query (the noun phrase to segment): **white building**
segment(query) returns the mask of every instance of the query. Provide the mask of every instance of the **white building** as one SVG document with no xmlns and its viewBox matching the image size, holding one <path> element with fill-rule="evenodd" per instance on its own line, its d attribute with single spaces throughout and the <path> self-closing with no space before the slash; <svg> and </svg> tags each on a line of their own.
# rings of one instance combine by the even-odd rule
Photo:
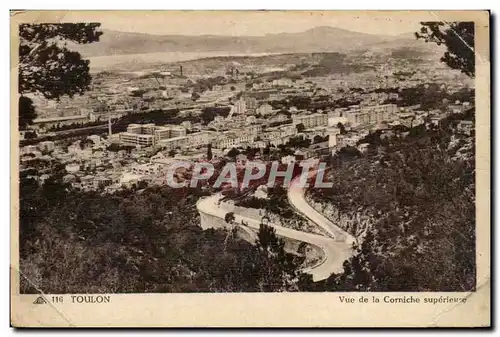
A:
<svg viewBox="0 0 500 337">
<path fill-rule="evenodd" d="M 248 124 L 252 124 L 256 122 L 256 117 L 254 116 L 248 116 L 245 121 L 245 124 L 250 125 Z"/>
<path fill-rule="evenodd" d="M 182 127 L 188 130 L 192 128 L 192 125 L 190 121 L 183 121 L 181 124 Z"/>
<path fill-rule="evenodd" d="M 295 162 L 296 160 L 295 156 L 293 155 L 287 155 L 289 156 L 285 156 L 281 158 L 282 165 L 283 164 L 284 164 L 288 165 Z"/>
<path fill-rule="evenodd" d="M 154 163 L 149 163 L 147 164 L 139 164 L 132 166 L 132 173 L 142 175 L 151 175 L 156 174 L 160 172 L 164 166 L 160 164 Z"/>
<path fill-rule="evenodd" d="M 350 123 L 355 125 L 360 124 L 373 124 L 384 121 L 390 122 L 398 118 L 398 107 L 394 104 L 385 104 L 387 105 L 365 106 L 352 106 L 349 110 L 344 113 Z"/>
<path fill-rule="evenodd" d="M 314 114 L 304 115 L 298 115 L 292 116 L 293 124 L 294 126 L 299 124 L 303 124 L 305 128 L 310 128 L 318 126 L 326 126 L 328 123 L 328 114 L 315 113 Z"/>
<path fill-rule="evenodd" d="M 287 78 L 280 78 L 282 79 L 277 79 L 273 80 L 272 85 L 275 87 L 289 87 L 293 86 L 293 82 L 291 79 Z"/>
<path fill-rule="evenodd" d="M 254 142 L 256 136 L 252 134 L 248 133 L 242 133 L 238 134 L 233 132 L 224 132 L 212 142 L 214 148 L 219 149 L 229 148 L 232 147 L 236 147 L 243 143 L 250 143 Z"/>
<path fill-rule="evenodd" d="M 21 154 L 27 154 L 37 152 L 37 147 L 34 145 L 29 145 L 22 147 L 20 151 Z"/>
<path fill-rule="evenodd" d="M 187 145 L 188 143 L 188 137 L 186 136 L 181 136 L 177 137 L 165 139 L 160 140 L 158 143 L 162 148 L 170 150 L 175 149 L 179 147 L 183 147 Z"/>
<path fill-rule="evenodd" d="M 72 174 L 78 172 L 80 169 L 80 165 L 77 163 L 70 163 L 65 166 L 65 170 L 70 174 Z"/>
<path fill-rule="evenodd" d="M 126 132 L 124 132 L 119 134 L 120 140 L 123 144 L 136 146 L 145 147 L 153 146 L 155 142 L 154 141 L 154 136 L 149 134 L 141 134 Z"/>
<path fill-rule="evenodd" d="M 49 152 L 54 150 L 55 149 L 55 145 L 53 141 L 43 141 L 38 144 L 38 149 L 41 151 L 45 151 Z"/>
<path fill-rule="evenodd" d="M 328 147 L 331 148 L 336 147 L 337 145 L 337 135 L 341 134 L 340 133 L 340 129 L 336 127 L 330 127 L 327 129 L 327 133 L 329 136 L 329 140 Z"/>
<path fill-rule="evenodd" d="M 210 131 L 200 131 L 202 132 L 192 133 L 187 135 L 187 143 L 191 146 L 201 146 L 208 145 L 215 137 L 216 132 Z"/>
<path fill-rule="evenodd" d="M 472 133 L 474 129 L 474 125 L 473 121 L 466 120 L 462 120 L 458 123 L 457 128 L 457 130 L 460 132 L 470 136 Z"/>
<path fill-rule="evenodd" d="M 348 119 L 345 117 L 329 117 L 328 120 L 328 126 L 331 127 L 335 127 L 340 123 L 344 125 L 345 125 L 348 123 Z"/>
<path fill-rule="evenodd" d="M 256 113 L 261 114 L 259 115 L 266 116 L 272 114 L 273 109 L 271 105 L 266 103 L 264 104 L 263 104 L 256 109 Z"/>
<path fill-rule="evenodd" d="M 187 132 L 185 128 L 180 126 L 157 126 L 154 124 L 151 123 L 147 124 L 130 124 L 127 128 L 127 132 L 121 133 L 119 134 L 119 138 L 122 143 L 130 145 L 134 145 L 144 147 L 153 146 L 166 139 L 174 138 L 185 137 Z"/>
<path fill-rule="evenodd" d="M 246 103 L 244 99 L 242 98 L 240 98 L 234 105 L 234 110 L 233 114 L 245 114 L 246 112 Z"/>
</svg>

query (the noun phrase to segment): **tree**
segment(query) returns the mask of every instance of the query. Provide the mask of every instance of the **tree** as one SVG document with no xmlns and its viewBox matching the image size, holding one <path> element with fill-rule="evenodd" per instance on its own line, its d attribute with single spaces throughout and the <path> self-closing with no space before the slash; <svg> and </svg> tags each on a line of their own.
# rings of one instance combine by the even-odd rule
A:
<svg viewBox="0 0 500 337">
<path fill-rule="evenodd" d="M 266 146 L 263 151 L 263 155 L 265 156 L 269 156 L 270 152 L 270 143 L 267 143 Z"/>
<path fill-rule="evenodd" d="M 419 39 L 423 39 L 427 42 L 432 42 L 438 45 L 444 44 L 447 48 L 447 50 L 440 60 L 445 63 L 452 69 L 457 69 L 471 77 L 475 77 L 475 66 L 474 39 L 475 35 L 474 22 L 454 22 L 450 23 L 442 22 L 421 22 L 422 26 L 421 31 L 414 34 Z"/>
<path fill-rule="evenodd" d="M 341 136 L 342 135 L 346 134 L 346 132 L 345 127 L 340 121 L 337 125 L 337 128 L 339 128 Z"/>
<path fill-rule="evenodd" d="M 193 92 L 191 98 L 191 100 L 195 101 L 199 99 L 201 97 L 197 92 Z"/>
<path fill-rule="evenodd" d="M 88 147 L 92 147 L 94 144 L 94 142 L 90 139 L 86 138 L 84 139 L 79 141 L 79 146 L 82 150 Z"/>
<path fill-rule="evenodd" d="M 325 140 L 322 136 L 318 135 L 316 135 L 315 137 L 314 135 L 313 142 L 315 144 L 320 143 L 325 141 Z"/>
<path fill-rule="evenodd" d="M 21 96 L 19 99 L 19 129 L 21 130 L 26 128 L 32 121 L 32 120 L 36 118 L 35 108 L 31 99 L 27 98 L 28 97 Z"/>
<path fill-rule="evenodd" d="M 231 86 L 230 89 L 231 91 L 235 91 L 236 89 L 236 87 L 235 86 Z"/>
<path fill-rule="evenodd" d="M 226 212 L 225 219 L 224 217 L 226 223 L 231 224 L 233 221 L 234 223 L 235 217 L 233 212 L 228 212 L 227 214 Z"/>
<path fill-rule="evenodd" d="M 145 181 L 142 180 L 138 182 L 137 187 L 140 190 L 144 189 L 148 187 L 148 183 L 149 182 Z"/>
<path fill-rule="evenodd" d="M 291 290 L 295 287 L 297 280 L 297 265 L 292 256 L 284 251 L 285 243 L 282 239 L 277 237 L 275 229 L 271 226 L 260 224 L 256 245 L 259 249 L 262 255 L 260 263 L 261 267 L 261 283 L 260 288 L 264 291 L 287 291 Z"/>
<path fill-rule="evenodd" d="M 231 148 L 231 149 L 227 154 L 227 156 L 233 159 L 234 161 L 236 157 L 239 153 L 240 155 L 240 151 L 239 150 L 235 148 Z"/>
<path fill-rule="evenodd" d="M 258 245 L 264 250 L 273 252 L 277 252 L 284 247 L 284 242 L 277 237 L 275 229 L 272 227 L 261 223 L 258 234 Z"/>
<path fill-rule="evenodd" d="M 168 156 L 171 157 L 175 157 L 176 153 L 175 149 L 171 149 L 170 151 L 169 149 Z"/>
<path fill-rule="evenodd" d="M 98 41 L 102 32 L 95 30 L 101 25 L 97 23 L 63 23 L 61 24 L 20 24 L 19 29 L 20 44 L 19 49 L 18 91 L 24 102 L 19 101 L 19 126 L 25 126 L 31 123 L 34 118 L 34 111 L 30 107 L 30 99 L 23 96 L 28 93 L 38 93 L 49 99 L 58 99 L 65 94 L 72 98 L 75 94 L 82 94 L 88 89 L 91 82 L 91 77 L 89 73 L 89 61 L 82 59 L 80 53 L 67 49 L 67 41 L 79 44 L 86 44 Z"/>
<path fill-rule="evenodd" d="M 61 176 L 58 183 L 49 180 L 47 185 L 40 186 L 34 179 L 25 178 L 20 181 L 21 198 L 20 211 L 20 268 L 23 273 L 20 293 L 39 293 L 32 285 L 53 293 L 72 293 L 80 291 L 87 293 L 124 292 L 255 292 L 261 289 L 280 290 L 283 282 L 277 276 L 264 280 L 262 274 L 267 273 L 268 267 L 273 271 L 273 261 L 257 247 L 232 235 L 234 230 L 202 230 L 198 224 L 198 217 L 194 206 L 198 198 L 187 198 L 167 187 L 150 186 L 140 193 L 135 193 L 131 190 L 118 191 L 112 198 L 97 192 L 82 192 L 69 189 L 60 183 Z M 101 273 L 95 266 L 101 266 L 112 273 Z M 60 256 L 66 256 L 61 263 Z"/>
<path fill-rule="evenodd" d="M 212 160 L 213 156 L 212 151 L 212 146 L 209 142 L 207 149 L 207 160 Z"/>
<path fill-rule="evenodd" d="M 35 131 L 30 131 L 32 132 L 27 131 L 24 136 L 25 139 L 32 139 L 37 138 L 37 135 Z"/>
<path fill-rule="evenodd" d="M 296 125 L 297 132 L 299 132 L 299 133 L 304 131 L 305 129 L 305 128 L 304 124 L 300 123 Z"/>
</svg>

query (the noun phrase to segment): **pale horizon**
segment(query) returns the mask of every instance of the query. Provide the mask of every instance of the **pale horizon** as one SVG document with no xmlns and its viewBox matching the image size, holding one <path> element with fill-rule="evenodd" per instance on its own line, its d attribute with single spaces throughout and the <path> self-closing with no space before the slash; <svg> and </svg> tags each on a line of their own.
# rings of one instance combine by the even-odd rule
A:
<svg viewBox="0 0 500 337">
<path fill-rule="evenodd" d="M 408 31 L 392 34 L 376 34 L 368 32 L 365 32 L 348 29 L 343 27 L 327 26 L 322 25 L 309 28 L 299 31 L 294 30 L 290 31 L 275 32 L 258 35 L 256 34 L 242 35 L 244 34 L 239 35 L 227 33 L 218 33 L 220 34 L 212 33 L 201 33 L 197 34 L 193 33 L 192 34 L 184 33 L 165 33 L 157 32 L 135 31 L 126 30 L 109 28 L 107 26 L 101 25 L 101 30 L 118 32 L 122 33 L 141 34 L 145 34 L 155 36 L 170 36 L 168 35 L 177 36 L 190 36 L 194 37 L 199 36 L 230 36 L 253 37 L 262 37 L 270 35 L 300 33 L 315 29 L 321 28 L 325 28 L 340 29 L 347 31 L 377 36 L 387 36 L 396 37 L 396 36 L 408 34 L 416 32 L 416 30 Z"/>
<path fill-rule="evenodd" d="M 140 33 L 154 35 L 181 35 L 200 36 L 207 35 L 230 36 L 263 36 L 271 34 L 288 33 L 297 33 L 320 27 L 329 27 L 367 34 L 393 36 L 419 31 L 421 19 L 417 20 L 414 15 L 407 15 L 403 12 L 373 12 L 367 11 L 353 12 L 313 11 L 166 11 L 134 12 L 121 11 L 105 14 L 97 12 L 69 12 L 64 15 L 64 21 L 74 22 L 81 20 L 83 16 L 87 17 L 88 21 L 101 22 L 101 29 L 132 33 Z"/>
</svg>

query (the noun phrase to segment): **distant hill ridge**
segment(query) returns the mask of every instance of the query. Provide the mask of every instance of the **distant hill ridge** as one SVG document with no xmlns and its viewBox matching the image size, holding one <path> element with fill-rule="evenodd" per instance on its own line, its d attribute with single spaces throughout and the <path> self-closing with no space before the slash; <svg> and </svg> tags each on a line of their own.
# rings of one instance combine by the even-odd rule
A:
<svg viewBox="0 0 500 337">
<path fill-rule="evenodd" d="M 104 30 L 99 42 L 86 45 L 79 45 L 74 47 L 86 57 L 113 55 L 138 54 L 164 52 L 221 52 L 244 53 L 293 53 L 330 52 L 335 51 L 339 52 L 375 46 L 379 47 L 388 44 L 412 46 L 416 44 L 421 45 L 423 41 L 417 41 L 408 34 L 397 36 L 382 36 L 350 31 L 343 29 L 323 26 L 310 29 L 306 31 L 297 33 L 286 33 L 270 34 L 263 36 L 222 36 L 210 35 L 196 36 L 174 35 L 153 35 L 141 33 L 132 33 L 109 30 Z"/>
</svg>

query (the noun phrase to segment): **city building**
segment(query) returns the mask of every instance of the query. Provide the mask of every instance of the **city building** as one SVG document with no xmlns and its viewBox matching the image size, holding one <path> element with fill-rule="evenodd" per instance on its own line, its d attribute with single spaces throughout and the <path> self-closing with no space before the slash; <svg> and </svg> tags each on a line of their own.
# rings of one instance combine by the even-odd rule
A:
<svg viewBox="0 0 500 337">
<path fill-rule="evenodd" d="M 130 145 L 134 145 L 142 147 L 154 146 L 163 140 L 173 138 L 185 137 L 187 132 L 184 127 L 176 126 L 157 126 L 152 123 L 147 124 L 130 124 L 127 128 L 127 132 L 120 133 L 119 138 L 122 143 Z"/>
<path fill-rule="evenodd" d="M 283 156 L 281 159 L 282 164 L 284 164 L 288 165 L 293 163 L 296 162 L 296 159 L 294 155 L 290 155 L 286 156 Z"/>
<path fill-rule="evenodd" d="M 246 155 L 242 154 L 238 154 L 235 159 L 236 161 L 236 165 L 242 167 L 240 166 L 245 166 L 248 161 L 248 159 Z"/>
<path fill-rule="evenodd" d="M 132 166 L 132 173 L 136 174 L 145 175 L 151 175 L 159 173 L 162 169 L 163 165 L 156 163 L 149 163 L 147 164 L 139 164 Z"/>
<path fill-rule="evenodd" d="M 349 146 L 356 147 L 357 143 L 361 138 L 361 136 L 356 134 L 351 134 L 345 135 L 337 134 L 336 137 L 336 145 L 339 149 L 343 147 Z"/>
<path fill-rule="evenodd" d="M 245 94 L 249 97 L 255 98 L 258 101 L 262 101 L 271 99 L 271 95 L 275 96 L 275 95 L 279 92 L 275 89 L 271 90 L 250 91 Z"/>
<path fill-rule="evenodd" d="M 65 169 L 69 174 L 73 174 L 79 171 L 80 169 L 80 164 L 76 163 L 70 163 L 65 166 Z"/>
<path fill-rule="evenodd" d="M 272 81 L 272 85 L 275 87 L 289 87 L 293 86 L 293 82 L 291 79 L 287 78 L 283 78 L 279 79 L 276 79 Z"/>
<path fill-rule="evenodd" d="M 88 115 L 81 114 L 81 115 L 66 116 L 56 117 L 41 118 L 37 118 L 33 120 L 33 126 L 36 128 L 48 128 L 58 126 L 76 124 L 80 124 L 89 122 L 89 118 Z"/>
<path fill-rule="evenodd" d="M 238 115 L 245 114 L 247 109 L 245 99 L 241 98 L 234 104 L 234 112 L 231 114 L 236 114 Z"/>
<path fill-rule="evenodd" d="M 191 146 L 203 146 L 208 145 L 215 136 L 216 133 L 212 131 L 199 131 L 201 132 L 192 133 L 187 135 L 187 143 Z"/>
<path fill-rule="evenodd" d="M 237 133 L 228 131 L 219 135 L 212 143 L 213 147 L 217 149 L 223 149 L 232 147 L 236 147 L 244 143 L 251 143 L 255 140 L 256 136 L 253 134 L 245 132 L 246 133 Z"/>
<path fill-rule="evenodd" d="M 386 105 L 366 106 L 352 106 L 343 114 L 347 118 L 350 123 L 355 125 L 360 124 L 372 124 L 380 122 L 385 121 L 389 122 L 397 119 L 397 114 L 398 110 L 396 104 L 384 104 Z"/>
<path fill-rule="evenodd" d="M 326 126 L 328 123 L 328 114 L 315 113 L 314 114 L 304 115 L 296 115 L 292 116 L 293 124 L 294 125 L 302 124 L 306 128 L 310 128 L 318 126 Z"/>
<path fill-rule="evenodd" d="M 53 141 L 43 141 L 38 144 L 38 149 L 43 152 L 44 151 L 49 152 L 54 150 L 55 149 L 55 145 Z"/>
<path fill-rule="evenodd" d="M 265 123 L 269 125 L 274 124 L 274 125 L 283 123 L 287 122 L 291 121 L 290 120 L 287 115 L 279 113 L 275 115 L 270 117 L 270 118 L 265 119 Z"/>
<path fill-rule="evenodd" d="M 334 126 L 336 127 L 340 122 L 343 126 L 344 125 L 348 124 L 349 121 L 348 120 L 346 117 L 335 117 L 329 116 L 328 121 L 328 126 Z"/>
<path fill-rule="evenodd" d="M 250 97 L 245 95 L 243 98 L 245 102 L 247 108 L 250 109 L 256 109 L 258 105 L 257 99 L 253 97 Z"/>
<path fill-rule="evenodd" d="M 257 119 L 256 118 L 255 116 L 248 116 L 245 120 L 245 124 L 250 124 L 255 123 Z"/>
<path fill-rule="evenodd" d="M 182 127 L 177 127 L 171 126 L 173 127 L 169 127 L 170 131 L 169 136 L 169 138 L 181 137 L 186 136 L 186 129 Z"/>
<path fill-rule="evenodd" d="M 188 130 L 190 130 L 192 127 L 192 123 L 189 121 L 183 121 L 181 124 L 182 127 Z"/>
<path fill-rule="evenodd" d="M 273 110 L 272 106 L 269 104 L 265 103 L 261 105 L 256 109 L 256 113 L 257 113 L 263 116 L 266 116 L 271 114 Z"/>
<path fill-rule="evenodd" d="M 457 126 L 457 130 L 460 132 L 470 136 L 471 135 L 474 128 L 474 124 L 473 121 L 465 120 L 460 120 Z"/>
<path fill-rule="evenodd" d="M 154 144 L 154 136 L 149 134 L 141 134 L 126 132 L 122 132 L 124 133 L 120 133 L 119 138 L 122 143 L 128 145 L 132 145 L 136 146 L 145 147 L 153 146 Z"/>
<path fill-rule="evenodd" d="M 158 142 L 158 145 L 165 149 L 170 150 L 185 146 L 188 144 L 188 137 L 186 136 L 178 136 L 178 137 L 163 139 Z"/>
<path fill-rule="evenodd" d="M 37 152 L 37 147 L 34 145 L 29 145 L 22 147 L 20 151 L 21 154 L 27 154 Z"/>
<path fill-rule="evenodd" d="M 262 125 L 260 124 L 251 124 L 253 125 L 248 125 L 245 129 L 246 133 L 248 133 L 255 137 L 259 135 L 262 131 Z"/>
</svg>

